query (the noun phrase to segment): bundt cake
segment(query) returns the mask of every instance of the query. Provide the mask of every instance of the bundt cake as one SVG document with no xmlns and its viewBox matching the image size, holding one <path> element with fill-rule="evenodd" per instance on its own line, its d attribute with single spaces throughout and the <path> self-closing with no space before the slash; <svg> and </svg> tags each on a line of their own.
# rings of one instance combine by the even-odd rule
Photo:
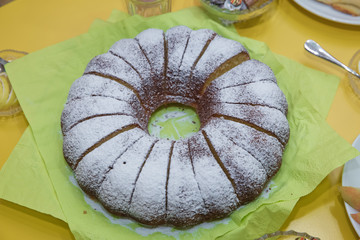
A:
<svg viewBox="0 0 360 240">
<path fill-rule="evenodd" d="M 88 194 L 98 199 L 109 212 L 134 219 L 143 225 L 166 225 L 186 227 L 224 217 L 242 205 L 254 200 L 280 168 L 283 152 L 289 138 L 289 127 L 287 119 L 287 102 L 271 69 L 266 65 L 256 60 L 250 59 L 247 50 L 238 42 L 224 38 L 209 29 L 192 30 L 184 26 L 176 26 L 165 32 L 158 29 L 147 29 L 132 39 L 123 39 L 115 43 L 108 52 L 93 58 L 87 66 L 83 75 L 72 84 L 61 118 L 63 137 L 63 154 L 81 188 Z M 158 107 L 171 103 L 179 103 L 195 108 L 201 120 L 201 129 L 191 137 L 178 140 L 160 139 L 149 134 L 147 130 L 149 117 Z"/>
</svg>

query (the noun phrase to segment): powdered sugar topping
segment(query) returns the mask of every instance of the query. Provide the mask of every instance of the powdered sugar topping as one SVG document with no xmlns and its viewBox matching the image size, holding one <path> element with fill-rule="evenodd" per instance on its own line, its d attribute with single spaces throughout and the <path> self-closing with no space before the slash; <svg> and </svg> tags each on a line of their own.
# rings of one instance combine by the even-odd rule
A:
<svg viewBox="0 0 360 240">
<path fill-rule="evenodd" d="M 192 30 L 184 26 L 169 29 L 166 33 L 158 29 L 148 29 L 137 35 L 135 39 L 124 39 L 115 43 L 107 53 L 98 56 L 91 60 L 82 76 L 73 83 L 61 119 L 64 138 L 63 152 L 66 159 L 75 172 L 76 179 L 84 191 L 97 198 L 107 210 L 118 215 L 131 217 L 141 223 L 151 225 L 169 224 L 176 226 L 191 226 L 207 220 L 226 216 L 240 206 L 256 198 L 269 180 L 279 170 L 283 151 L 289 137 L 289 127 L 286 119 L 287 103 L 284 95 L 277 85 L 275 76 L 269 67 L 256 60 L 248 60 L 247 50 L 238 42 L 221 37 L 209 29 Z M 175 142 L 150 136 L 146 131 L 148 118 L 159 105 L 178 102 L 196 107 L 201 119 L 202 129 L 193 136 Z"/>
</svg>

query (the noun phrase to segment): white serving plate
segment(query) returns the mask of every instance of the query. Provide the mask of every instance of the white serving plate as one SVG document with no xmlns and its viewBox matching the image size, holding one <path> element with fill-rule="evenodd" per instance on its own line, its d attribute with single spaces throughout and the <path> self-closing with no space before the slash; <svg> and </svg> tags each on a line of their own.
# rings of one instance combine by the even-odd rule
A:
<svg viewBox="0 0 360 240">
<path fill-rule="evenodd" d="M 356 187 L 360 188 L 360 156 L 357 157 L 351 160 L 346 163 L 345 164 L 343 171 L 342 180 L 342 185 L 345 186 L 349 186 Z M 345 207 L 349 218 L 353 226 L 359 237 L 360 237 L 360 224 L 355 221 L 351 216 L 350 214 L 356 213 L 358 212 L 345 202 Z M 360 134 L 355 140 L 352 145 L 354 147 L 360 151 Z"/>
<path fill-rule="evenodd" d="M 360 25 L 360 16 L 352 16 L 348 14 L 343 13 L 332 8 L 332 7 L 322 3 L 318 2 L 315 0 L 294 0 L 297 4 L 306 10 L 316 15 L 326 19 L 340 23 L 348 24 L 353 25 Z"/>
</svg>

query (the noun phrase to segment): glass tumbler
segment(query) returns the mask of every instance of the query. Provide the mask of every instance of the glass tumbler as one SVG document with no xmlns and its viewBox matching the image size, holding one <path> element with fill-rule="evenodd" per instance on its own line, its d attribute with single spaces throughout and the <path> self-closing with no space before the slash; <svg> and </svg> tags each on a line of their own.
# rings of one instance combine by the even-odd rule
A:
<svg viewBox="0 0 360 240">
<path fill-rule="evenodd" d="M 358 101 L 360 98 L 360 79 L 355 76 L 352 74 L 348 73 L 348 77 L 350 85 L 358 98 Z M 360 73 L 360 50 L 358 50 L 354 55 L 351 60 L 349 64 L 349 67 L 359 73 Z"/>
<path fill-rule="evenodd" d="M 17 98 L 10 82 L 7 74 L 1 69 L 0 72 L 0 119 L 7 117 L 15 116 L 17 114 L 21 112 L 22 112 L 22 110 Z M 24 56 L 28 53 L 24 52 L 10 49 L 5 49 L 7 50 L 1 50 L 0 53 L 0 58 L 8 62 L 10 62 Z"/>
<path fill-rule="evenodd" d="M 144 17 L 149 17 L 158 15 L 172 11 L 171 10 L 171 0 L 127 0 L 126 2 L 129 14 L 132 15 L 138 14 Z"/>
</svg>

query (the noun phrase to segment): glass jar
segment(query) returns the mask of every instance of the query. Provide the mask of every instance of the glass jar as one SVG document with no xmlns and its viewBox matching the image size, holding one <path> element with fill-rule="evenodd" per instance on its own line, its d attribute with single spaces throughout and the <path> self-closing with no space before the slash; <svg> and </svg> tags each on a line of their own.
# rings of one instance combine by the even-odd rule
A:
<svg viewBox="0 0 360 240">
<path fill-rule="evenodd" d="M 14 91 L 6 73 L 7 72 L 1 71 L 0 74 L 0 118 L 4 117 L 8 117 L 16 115 L 18 113 L 22 112 L 22 110 Z M 0 51 L 0 58 L 4 59 L 6 62 L 10 62 L 27 54 L 28 53 L 24 52 L 8 49 L 10 50 L 4 50 Z"/>
<path fill-rule="evenodd" d="M 360 79 L 355 76 L 352 74 L 348 73 L 348 77 L 350 85 L 354 92 L 356 96 L 360 99 Z M 349 66 L 350 68 L 354 70 L 358 73 L 360 73 L 360 50 L 358 50 L 354 55 L 350 61 Z"/>
<path fill-rule="evenodd" d="M 158 15 L 172 11 L 171 10 L 171 0 L 128 0 L 126 1 L 129 14 L 132 15 L 138 14 L 144 17 L 149 17 Z"/>
</svg>

